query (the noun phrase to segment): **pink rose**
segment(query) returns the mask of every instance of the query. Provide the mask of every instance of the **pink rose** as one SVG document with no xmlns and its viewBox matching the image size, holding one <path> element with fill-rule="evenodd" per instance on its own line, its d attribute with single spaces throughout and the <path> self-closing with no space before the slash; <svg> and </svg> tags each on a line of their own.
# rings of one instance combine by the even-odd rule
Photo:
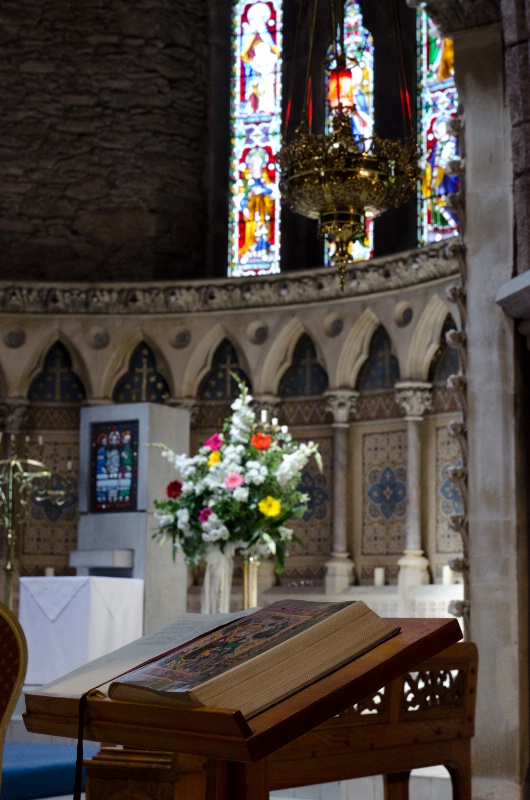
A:
<svg viewBox="0 0 530 800">
<path fill-rule="evenodd" d="M 212 509 L 206 507 L 202 509 L 201 510 L 199 514 L 199 521 L 202 523 L 208 522 L 207 521 L 212 512 Z"/>
<path fill-rule="evenodd" d="M 230 489 L 234 489 L 240 486 L 244 483 L 244 479 L 242 475 L 236 472 L 232 472 L 227 475 L 224 481 L 225 486 Z"/>
<path fill-rule="evenodd" d="M 214 433 L 209 439 L 204 442 L 204 446 L 208 448 L 213 451 L 219 450 L 221 446 L 223 441 L 222 436 L 218 433 Z"/>
</svg>

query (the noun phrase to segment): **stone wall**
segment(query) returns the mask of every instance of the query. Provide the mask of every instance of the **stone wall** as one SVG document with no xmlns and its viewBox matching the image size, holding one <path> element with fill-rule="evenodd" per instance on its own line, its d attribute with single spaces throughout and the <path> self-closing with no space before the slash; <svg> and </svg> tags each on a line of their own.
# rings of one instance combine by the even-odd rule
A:
<svg viewBox="0 0 530 800">
<path fill-rule="evenodd" d="M 205 201 L 202 179 L 206 149 L 204 139 L 207 36 L 206 0 L 52 0 L 5 0 L 0 11 L 0 105 L 3 114 L 0 135 L 0 277 L 7 278 L 98 280 L 127 280 L 191 277 L 203 259 Z"/>
</svg>

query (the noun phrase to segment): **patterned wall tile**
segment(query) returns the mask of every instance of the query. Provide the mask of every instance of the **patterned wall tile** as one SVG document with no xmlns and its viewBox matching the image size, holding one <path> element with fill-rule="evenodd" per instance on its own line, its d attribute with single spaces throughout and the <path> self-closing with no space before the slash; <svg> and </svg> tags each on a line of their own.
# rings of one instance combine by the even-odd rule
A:
<svg viewBox="0 0 530 800">
<path fill-rule="evenodd" d="M 363 488 L 362 531 L 362 556 L 402 554 L 405 544 L 406 514 L 406 435 L 403 429 L 377 432 L 367 432 L 362 435 L 362 484 Z"/>
<path fill-rule="evenodd" d="M 452 466 L 461 465 L 461 454 L 459 445 L 455 438 L 449 435 L 446 424 L 442 424 L 436 428 L 436 451 L 435 510 L 436 552 L 440 554 L 458 553 L 462 548 L 460 535 L 449 527 L 449 517 L 453 514 L 461 514 L 463 510 L 462 499 L 459 487 L 451 481 L 448 472 Z"/>
</svg>

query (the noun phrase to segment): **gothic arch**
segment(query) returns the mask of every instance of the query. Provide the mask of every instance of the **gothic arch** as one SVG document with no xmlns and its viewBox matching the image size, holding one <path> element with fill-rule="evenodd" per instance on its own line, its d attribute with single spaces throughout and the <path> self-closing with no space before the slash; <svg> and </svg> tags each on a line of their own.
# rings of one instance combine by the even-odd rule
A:
<svg viewBox="0 0 530 800">
<path fill-rule="evenodd" d="M 450 312 L 447 306 L 438 295 L 433 295 L 423 310 L 413 334 L 408 355 L 404 380 L 427 381 L 430 365 L 439 348 L 441 332 L 446 319 Z"/>
<path fill-rule="evenodd" d="M 256 386 L 254 390 L 256 394 L 266 393 L 277 394 L 281 378 L 292 362 L 293 353 L 300 336 L 306 331 L 297 317 L 291 319 L 275 339 L 267 355 L 262 371 L 260 381 L 256 380 Z"/>
<path fill-rule="evenodd" d="M 369 357 L 371 340 L 375 332 L 381 323 L 378 317 L 370 308 L 366 308 L 353 326 L 344 344 L 337 363 L 336 388 L 354 388 L 356 384 L 362 366 Z"/>
<path fill-rule="evenodd" d="M 138 346 L 143 343 L 150 349 L 155 359 L 157 371 L 161 373 L 169 388 L 170 397 L 174 397 L 174 382 L 172 372 L 166 359 L 155 339 L 138 328 L 122 341 L 111 361 L 107 366 L 102 382 L 104 397 L 112 398 L 115 389 L 119 382 L 126 374 L 129 368 L 130 359 Z"/>
<path fill-rule="evenodd" d="M 261 374 L 261 381 L 256 376 L 256 383 L 254 389 L 255 394 L 268 393 L 278 395 L 281 380 L 287 369 L 291 366 L 295 349 L 302 335 L 306 334 L 311 340 L 316 349 L 319 361 L 327 374 L 327 366 L 317 337 L 313 336 L 311 331 L 302 325 L 299 319 L 295 317 L 290 320 L 276 338 L 266 358 Z"/>
<path fill-rule="evenodd" d="M 33 355 L 25 369 L 21 378 L 20 383 L 21 395 L 27 397 L 29 389 L 33 381 L 44 368 L 44 362 L 49 351 L 57 341 L 65 347 L 71 360 L 72 370 L 83 384 L 87 398 L 91 397 L 92 389 L 92 382 L 89 370 L 85 361 L 80 354 L 76 346 L 64 332 L 63 330 L 52 330 L 41 340 L 39 348 Z"/>
<path fill-rule="evenodd" d="M 223 341 L 227 339 L 234 348 L 237 354 L 239 367 L 252 381 L 253 375 L 236 337 L 230 336 L 221 324 L 217 323 L 204 335 L 190 357 L 182 382 L 182 388 L 183 396 L 187 398 L 196 398 L 201 382 L 211 368 L 214 354 Z"/>
</svg>

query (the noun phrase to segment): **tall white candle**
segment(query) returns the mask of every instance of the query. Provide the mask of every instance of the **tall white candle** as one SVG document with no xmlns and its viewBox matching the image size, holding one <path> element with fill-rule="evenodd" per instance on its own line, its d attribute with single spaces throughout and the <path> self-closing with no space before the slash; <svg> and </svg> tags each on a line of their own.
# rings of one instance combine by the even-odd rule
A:
<svg viewBox="0 0 530 800">
<path fill-rule="evenodd" d="M 374 586 L 381 587 L 379 586 L 384 586 L 385 582 L 385 567 L 374 567 Z"/>
<path fill-rule="evenodd" d="M 262 423 L 266 423 L 267 421 L 267 411 L 266 409 L 262 409 L 261 412 L 261 421 Z"/>
<path fill-rule="evenodd" d="M 449 585 L 453 583 L 453 571 L 449 565 L 444 565 L 442 571 L 442 581 L 444 585 Z"/>
</svg>

